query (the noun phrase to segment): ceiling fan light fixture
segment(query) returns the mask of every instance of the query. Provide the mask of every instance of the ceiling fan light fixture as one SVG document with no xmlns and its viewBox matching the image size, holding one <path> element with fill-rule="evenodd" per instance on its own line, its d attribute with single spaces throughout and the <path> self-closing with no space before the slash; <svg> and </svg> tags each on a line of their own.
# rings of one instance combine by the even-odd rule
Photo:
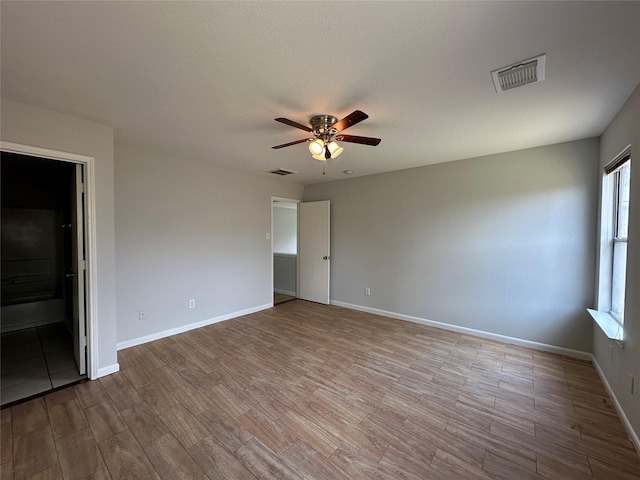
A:
<svg viewBox="0 0 640 480">
<path fill-rule="evenodd" d="M 331 158 L 335 158 L 339 156 L 343 151 L 343 147 L 339 146 L 334 140 L 327 145 L 327 147 L 331 155 Z"/>
<path fill-rule="evenodd" d="M 314 158 L 323 154 L 325 150 L 325 146 L 323 141 L 321 139 L 317 139 L 309 143 L 309 150 Z M 323 159 L 324 161 L 324 156 Z"/>
<path fill-rule="evenodd" d="M 322 153 L 318 155 L 312 155 L 312 159 L 313 158 L 316 160 L 323 162 L 327 161 L 326 160 L 324 153 Z"/>
</svg>

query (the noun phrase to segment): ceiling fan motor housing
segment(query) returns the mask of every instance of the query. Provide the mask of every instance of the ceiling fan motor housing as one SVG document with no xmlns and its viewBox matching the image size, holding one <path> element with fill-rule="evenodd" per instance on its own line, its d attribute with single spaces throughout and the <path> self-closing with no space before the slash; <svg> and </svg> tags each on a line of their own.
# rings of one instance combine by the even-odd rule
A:
<svg viewBox="0 0 640 480">
<path fill-rule="evenodd" d="M 337 133 L 336 129 L 331 127 L 339 121 L 335 116 L 327 115 L 318 115 L 311 118 L 310 122 L 314 135 L 319 138 L 326 138 L 336 134 Z"/>
</svg>

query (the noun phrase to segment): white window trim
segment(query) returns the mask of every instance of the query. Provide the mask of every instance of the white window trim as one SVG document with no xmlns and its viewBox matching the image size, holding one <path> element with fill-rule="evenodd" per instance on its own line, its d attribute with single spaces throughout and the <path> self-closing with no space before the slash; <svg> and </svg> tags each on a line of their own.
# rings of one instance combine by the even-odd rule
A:
<svg viewBox="0 0 640 480">
<path fill-rule="evenodd" d="M 614 197 L 615 182 L 613 173 L 606 173 L 603 169 L 600 209 L 600 232 L 598 254 L 597 283 L 596 290 L 596 309 L 586 309 L 608 338 L 618 341 L 621 347 L 624 343 L 624 325 L 619 317 L 611 312 L 612 274 L 613 269 Z M 609 165 L 630 154 L 631 146 L 629 145 L 615 157 Z"/>
</svg>

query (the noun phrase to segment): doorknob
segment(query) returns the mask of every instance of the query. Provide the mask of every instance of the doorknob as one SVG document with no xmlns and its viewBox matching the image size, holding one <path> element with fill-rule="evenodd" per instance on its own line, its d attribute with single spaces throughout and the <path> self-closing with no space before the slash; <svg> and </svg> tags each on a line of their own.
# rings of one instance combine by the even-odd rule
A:
<svg viewBox="0 0 640 480">
<path fill-rule="evenodd" d="M 331 258 L 329 256 L 325 256 L 324 255 L 323 260 L 328 260 Z"/>
<path fill-rule="evenodd" d="M 70 274 L 66 274 L 65 277 L 69 278 L 73 277 L 77 277 L 79 275 L 76 273 L 68 273 Z"/>
</svg>

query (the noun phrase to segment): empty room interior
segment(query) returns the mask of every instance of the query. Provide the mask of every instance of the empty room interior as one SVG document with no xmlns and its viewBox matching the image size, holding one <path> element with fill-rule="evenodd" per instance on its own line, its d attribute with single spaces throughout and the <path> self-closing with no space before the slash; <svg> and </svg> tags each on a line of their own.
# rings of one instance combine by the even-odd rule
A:
<svg viewBox="0 0 640 480">
<path fill-rule="evenodd" d="M 640 72 L 640 2 L 74 2 L 4 1 L 0 2 L 2 227 L 1 404 L 1 479 L 544 479 L 640 480 Z"/>
</svg>

